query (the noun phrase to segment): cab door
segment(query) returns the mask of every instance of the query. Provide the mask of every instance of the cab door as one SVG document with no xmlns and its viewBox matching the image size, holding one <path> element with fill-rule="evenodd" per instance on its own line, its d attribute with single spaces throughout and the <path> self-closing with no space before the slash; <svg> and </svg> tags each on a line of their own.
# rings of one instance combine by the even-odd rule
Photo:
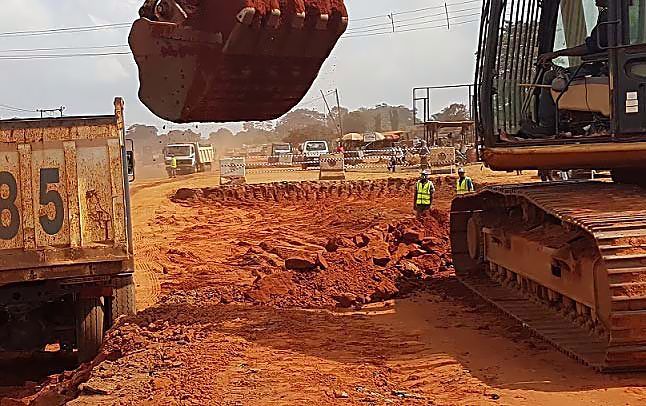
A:
<svg viewBox="0 0 646 406">
<path fill-rule="evenodd" d="M 646 0 L 615 0 L 609 2 L 609 36 L 611 72 L 614 77 L 612 81 L 614 129 L 617 136 L 643 136 L 646 131 Z"/>
</svg>

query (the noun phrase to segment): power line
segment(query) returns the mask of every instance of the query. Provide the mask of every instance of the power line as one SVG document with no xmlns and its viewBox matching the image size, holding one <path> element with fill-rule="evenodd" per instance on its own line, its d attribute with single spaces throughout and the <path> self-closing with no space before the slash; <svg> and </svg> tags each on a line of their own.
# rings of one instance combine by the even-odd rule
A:
<svg viewBox="0 0 646 406">
<path fill-rule="evenodd" d="M 442 9 L 446 6 L 450 6 L 468 4 L 477 2 L 481 2 L 481 0 L 468 0 L 466 1 L 454 3 L 447 3 L 436 6 L 427 7 L 413 10 L 409 10 L 400 12 L 392 13 L 395 15 L 409 14 L 424 11 L 436 9 Z"/>
<path fill-rule="evenodd" d="M 71 33 L 91 31 L 111 29 L 116 29 L 128 27 L 133 24 L 129 22 L 127 23 L 118 23 L 97 25 L 91 26 L 69 27 L 51 29 L 5 32 L 0 33 L 0 37 L 34 36 L 55 34 L 62 33 Z"/>
<path fill-rule="evenodd" d="M 312 104 L 322 100 L 326 97 L 335 93 L 335 91 L 328 91 L 330 92 L 326 93 L 322 96 L 317 97 L 301 103 L 298 103 L 294 108 L 294 109 L 299 108 L 301 108 Z"/>
<path fill-rule="evenodd" d="M 341 38 L 344 39 L 357 38 L 364 37 L 380 36 L 385 35 L 392 35 L 394 34 L 391 30 L 386 32 L 379 32 L 375 33 L 352 35 Z M 394 33 L 399 33 L 419 31 L 438 28 L 446 28 L 446 24 L 441 24 L 443 25 L 438 25 L 426 27 L 422 27 L 409 29 L 399 30 Z M 480 22 L 480 19 L 474 19 L 470 20 L 458 22 L 451 24 L 454 26 L 467 24 L 469 23 Z"/>
<path fill-rule="evenodd" d="M 72 51 L 126 48 L 128 44 L 120 45 L 85 46 L 79 47 L 60 47 L 0 50 L 0 60 L 16 60 L 52 59 L 81 57 L 94 57 L 131 55 L 131 51 L 95 52 L 85 52 L 57 54 L 9 55 L 5 55 L 12 52 L 17 53 L 63 51 L 67 50 Z M 425 27 L 425 25 L 445 20 L 443 19 L 431 19 L 424 21 L 417 21 L 433 17 L 445 16 L 445 13 L 428 14 L 405 19 L 398 21 L 394 24 L 390 22 L 359 27 L 348 31 L 349 35 L 344 35 L 344 39 L 393 34 L 391 27 L 394 26 L 396 32 L 408 32 L 436 28 L 436 26 Z M 124 24 L 107 24 L 89 27 L 76 27 L 34 31 L 19 31 L 7 33 L 0 33 L 0 37 L 8 35 L 28 35 L 38 33 L 48 33 L 77 30 L 102 29 L 120 26 Z M 400 12 L 392 15 L 399 15 L 441 8 L 445 6 L 434 6 L 425 8 Z M 447 20 L 451 20 L 479 15 L 479 13 L 452 15 Z M 475 10 L 479 8 L 472 7 L 452 11 L 452 13 L 461 13 Z M 471 0 L 455 3 L 446 3 L 453 5 L 458 5 L 478 2 L 482 0 Z M 453 24 L 458 25 L 479 21 L 480 20 L 470 20 Z M 380 28 L 368 28 L 379 26 L 384 25 Z M 401 30 L 406 27 L 416 27 Z M 384 16 L 376 16 L 377 19 Z"/>
<path fill-rule="evenodd" d="M 418 12 L 436 9 L 440 9 L 444 8 L 444 4 L 440 4 L 440 5 L 411 10 L 407 10 L 391 13 L 394 15 L 410 14 Z M 381 18 L 387 18 L 389 15 L 378 15 L 376 16 L 372 16 L 357 18 L 352 18 L 350 22 L 365 21 Z M 452 3 L 447 3 L 448 6 L 467 4 L 472 3 L 480 2 L 483 0 L 467 0 L 462 2 Z"/>
<path fill-rule="evenodd" d="M 438 13 L 425 15 L 407 19 L 399 20 L 394 22 L 395 27 L 403 27 L 418 24 L 424 23 L 401 24 L 401 23 L 413 21 L 421 20 L 432 17 L 446 16 L 446 12 L 441 12 L 443 13 Z M 380 26 L 380 28 L 365 29 L 356 29 L 352 31 L 348 30 L 347 32 L 351 35 L 369 32 L 373 32 L 386 29 L 391 30 L 393 22 L 386 22 L 388 23 L 376 24 L 374 25 L 375 27 Z M 480 7 L 474 7 L 470 8 L 456 10 L 449 10 L 452 16 L 455 13 L 463 13 L 463 12 L 480 10 Z M 450 18 L 456 18 L 466 16 L 466 15 L 455 15 Z M 436 21 L 438 20 L 430 20 L 426 22 Z M 476 14 L 470 14 L 471 16 Z M 444 22 L 445 18 L 442 19 Z M 364 27 L 368 28 L 369 26 Z"/>
<path fill-rule="evenodd" d="M 3 104 L 0 104 L 0 109 L 9 110 L 9 111 L 18 112 L 28 112 L 33 113 L 36 111 L 34 110 L 23 109 L 21 108 Z"/>
<path fill-rule="evenodd" d="M 24 52 L 47 51 L 72 50 L 96 49 L 100 49 L 121 48 L 129 46 L 123 43 L 122 45 L 111 45 L 89 46 L 67 47 L 56 47 L 42 48 L 20 49 L 4 49 L 0 50 L 0 53 L 13 52 Z"/>
<path fill-rule="evenodd" d="M 129 51 L 125 52 L 116 52 L 94 53 L 86 53 L 64 54 L 47 54 L 33 55 L 11 56 L 0 56 L 0 60 L 21 60 L 44 59 L 57 59 L 61 58 L 82 57 L 92 57 L 109 56 L 126 55 L 130 55 L 133 53 Z"/>
<path fill-rule="evenodd" d="M 92 31 L 118 29 L 130 27 L 133 22 L 125 22 L 121 23 L 113 23 L 88 26 L 66 27 L 38 30 L 27 30 L 7 32 L 0 32 L 0 37 L 38 36 L 65 33 L 74 33 Z M 392 13 L 393 16 L 398 15 L 411 14 L 431 10 L 435 10 L 443 8 L 446 6 L 453 6 L 480 2 L 483 0 L 468 0 L 454 3 L 447 3 L 435 6 L 431 6 L 412 10 L 406 10 Z M 388 17 L 385 15 L 378 15 L 353 19 L 350 21 L 365 21 Z M 355 27 L 350 30 L 365 28 L 367 27 Z"/>
<path fill-rule="evenodd" d="M 58 54 L 14 55 L 0 55 L 0 60 L 11 61 L 47 59 L 56 59 L 82 57 L 124 56 L 133 54 L 129 50 L 122 52 L 110 52 Z M 446 24 L 435 26 L 425 27 L 422 26 L 434 22 L 444 21 L 444 19 L 432 20 L 410 24 L 397 25 L 396 28 L 411 26 L 416 28 L 402 29 L 396 30 L 395 33 L 411 32 L 437 28 L 446 28 Z M 382 30 L 366 31 L 344 36 L 340 39 L 346 39 L 366 37 L 386 35 L 394 33 L 389 29 L 387 31 Z M 479 15 L 478 12 L 473 14 L 469 14 L 451 17 L 448 19 L 451 20 Z M 453 23 L 453 25 L 461 25 L 474 22 L 480 22 L 479 19 L 470 20 Z M 70 48 L 73 49 L 84 49 L 82 48 Z M 125 48 L 127 45 L 123 45 Z M 421 25 L 422 27 L 417 27 Z"/>
<path fill-rule="evenodd" d="M 413 23 L 407 24 L 397 25 L 397 28 L 402 28 L 414 26 L 422 25 L 434 22 L 442 21 L 446 21 L 446 17 L 445 19 L 437 20 L 430 20 L 422 22 Z M 461 15 L 459 16 L 449 17 L 449 20 L 452 20 L 460 18 L 467 17 L 479 16 L 481 14 L 479 13 L 472 13 L 470 14 Z"/>
</svg>

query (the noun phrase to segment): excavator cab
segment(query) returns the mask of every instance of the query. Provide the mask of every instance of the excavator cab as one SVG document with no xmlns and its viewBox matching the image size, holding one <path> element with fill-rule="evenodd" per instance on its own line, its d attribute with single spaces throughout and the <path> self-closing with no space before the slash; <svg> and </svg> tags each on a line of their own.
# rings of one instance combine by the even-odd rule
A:
<svg viewBox="0 0 646 406">
<path fill-rule="evenodd" d="M 139 98 L 157 116 L 176 123 L 198 122 L 253 121 L 274 119 L 286 113 L 299 102 L 310 88 L 323 63 L 348 25 L 347 11 L 342 0 L 146 0 L 139 12 L 140 18 L 133 24 L 129 38 L 129 43 L 139 70 L 140 87 Z"/>
<path fill-rule="evenodd" d="M 646 25 L 646 0 L 492 0 L 484 1 L 476 71 L 476 113 L 478 121 L 478 133 L 484 159 L 493 169 L 573 169 L 578 168 L 611 169 L 618 173 L 634 173 L 634 168 L 646 168 Z M 578 46 L 595 51 L 581 52 L 579 56 L 558 57 L 548 63 L 539 56 L 559 50 Z M 553 126 L 541 126 L 550 117 Z"/>
</svg>

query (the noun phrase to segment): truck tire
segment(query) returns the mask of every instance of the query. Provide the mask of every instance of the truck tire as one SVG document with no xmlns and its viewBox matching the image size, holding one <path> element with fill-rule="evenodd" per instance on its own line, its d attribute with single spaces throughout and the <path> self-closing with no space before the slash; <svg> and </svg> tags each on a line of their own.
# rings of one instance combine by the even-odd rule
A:
<svg viewBox="0 0 646 406">
<path fill-rule="evenodd" d="M 113 278 L 112 285 L 114 290 L 113 295 L 110 301 L 111 307 L 109 327 L 113 325 L 117 318 L 123 315 L 130 316 L 136 314 L 135 286 L 132 274 L 130 275 Z"/>
<path fill-rule="evenodd" d="M 75 304 L 76 310 L 76 342 L 78 350 L 78 360 L 82 363 L 90 361 L 97 355 L 103 340 L 104 328 L 104 310 L 100 298 L 90 298 L 84 299 L 78 298 Z"/>
</svg>

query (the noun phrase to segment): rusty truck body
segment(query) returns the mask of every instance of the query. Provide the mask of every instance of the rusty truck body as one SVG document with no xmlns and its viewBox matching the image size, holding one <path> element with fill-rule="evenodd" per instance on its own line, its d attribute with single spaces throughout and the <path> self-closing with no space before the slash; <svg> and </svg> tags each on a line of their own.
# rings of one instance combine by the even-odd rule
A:
<svg viewBox="0 0 646 406">
<path fill-rule="evenodd" d="M 16 119 L 0 121 L 0 351 L 42 351 L 48 344 L 59 344 L 62 350 L 76 350 L 81 361 L 90 360 L 99 349 L 104 332 L 120 315 L 134 313 L 133 259 L 127 157 L 124 135 L 123 102 L 118 98 L 114 101 L 115 111 L 113 115 L 38 119 Z"/>
</svg>

